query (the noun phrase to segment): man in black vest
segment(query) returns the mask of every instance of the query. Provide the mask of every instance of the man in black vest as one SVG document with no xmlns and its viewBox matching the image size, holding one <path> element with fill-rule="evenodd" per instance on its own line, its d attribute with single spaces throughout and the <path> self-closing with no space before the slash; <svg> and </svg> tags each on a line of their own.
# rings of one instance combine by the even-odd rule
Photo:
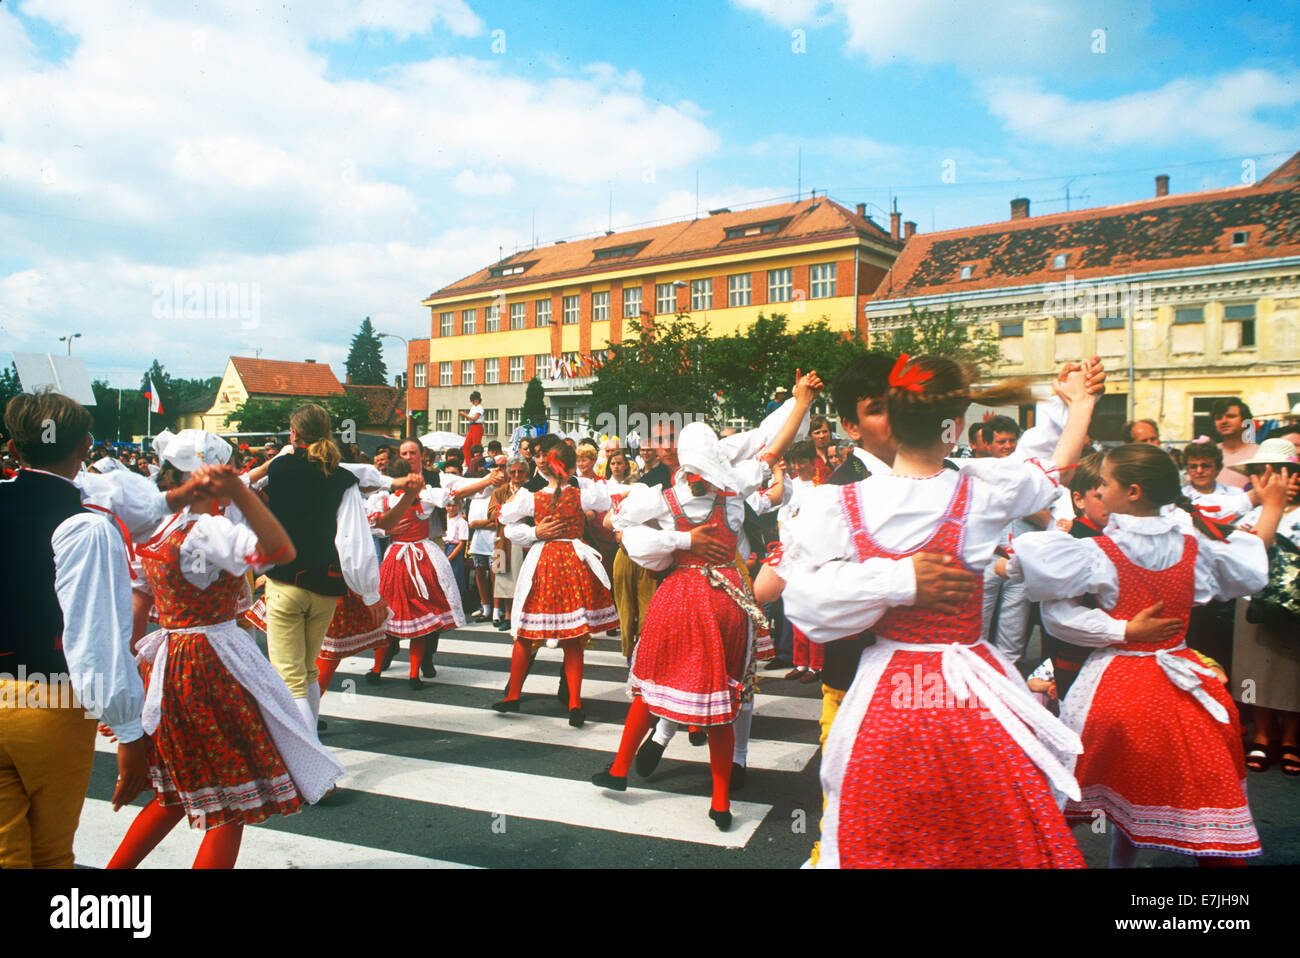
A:
<svg viewBox="0 0 1300 958">
<path fill-rule="evenodd" d="M 132 607 L 128 543 L 113 517 L 85 509 L 74 479 L 92 442 L 90 413 L 69 397 L 50 392 L 14 396 L 4 410 L 9 452 L 24 465 L 16 477 L 0 483 L 0 528 L 5 529 L 5 547 L 0 552 L 0 600 L 10 620 L 0 636 L 0 869 L 72 867 L 74 838 L 94 759 L 95 713 L 117 738 L 119 777 L 112 801 L 116 810 L 148 787 L 148 741 L 140 724 L 145 692 L 131 653 Z M 176 494 L 168 505 L 184 504 Z"/>
</svg>

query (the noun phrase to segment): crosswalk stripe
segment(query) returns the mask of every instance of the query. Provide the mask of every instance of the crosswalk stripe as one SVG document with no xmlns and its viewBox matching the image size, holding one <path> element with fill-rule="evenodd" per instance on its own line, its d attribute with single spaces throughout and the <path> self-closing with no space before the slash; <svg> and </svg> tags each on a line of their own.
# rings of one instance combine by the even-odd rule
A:
<svg viewBox="0 0 1300 958">
<path fill-rule="evenodd" d="M 330 692 L 322 700 L 322 717 L 363 721 L 494 738 L 588 749 L 613 755 L 619 746 L 622 726 L 588 721 L 581 730 L 571 729 L 565 716 L 550 716 L 521 713 L 502 715 L 487 709 L 369 695 Z M 747 758 L 748 768 L 790 772 L 801 772 L 816 755 L 818 746 L 751 738 Z M 670 754 L 674 760 L 708 765 L 707 749 L 675 748 Z"/>
<path fill-rule="evenodd" d="M 729 832 L 720 832 L 706 815 L 708 801 L 700 797 L 631 787 L 626 793 L 602 792 L 589 782 L 334 747 L 330 752 L 348 772 L 339 787 L 429 804 L 452 806 L 513 818 L 542 820 L 569 825 L 727 848 L 744 847 L 772 806 L 765 804 L 733 801 L 730 806 L 735 820 Z M 117 747 L 98 735 L 96 751 L 114 754 Z"/>
<path fill-rule="evenodd" d="M 410 855 L 280 830 L 253 826 L 245 831 L 236 868 L 277 868 L 462 869 L 474 866 Z M 111 801 L 88 798 L 84 805 L 74 845 L 75 858 L 79 865 L 101 868 L 107 865 L 138 811 L 134 806 L 113 813 Z M 190 868 L 196 855 L 204 833 L 189 828 L 182 821 L 147 858 L 143 868 Z"/>
</svg>

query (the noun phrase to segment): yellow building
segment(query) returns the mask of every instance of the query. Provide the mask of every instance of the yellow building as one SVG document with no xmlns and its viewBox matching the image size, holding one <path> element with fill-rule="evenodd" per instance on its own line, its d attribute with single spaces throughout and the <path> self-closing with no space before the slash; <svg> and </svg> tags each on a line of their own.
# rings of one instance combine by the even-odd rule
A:
<svg viewBox="0 0 1300 958">
<path fill-rule="evenodd" d="M 1155 419 L 1163 440 L 1178 442 L 1213 433 L 1208 410 L 1217 397 L 1240 396 L 1260 419 L 1289 410 L 1300 398 L 1300 152 L 1258 183 L 1183 195 L 1170 195 L 1167 176 L 1156 177 L 1156 197 L 1128 204 L 1030 217 L 1028 199 L 1012 200 L 1010 221 L 910 237 L 900 256 L 865 307 L 864 319 L 874 334 L 909 322 L 911 307 L 941 312 L 951 303 L 969 320 L 997 329 L 1004 360 L 997 374 L 1027 375 L 1046 383 L 1062 362 L 1099 354 L 1108 368 L 1108 392 L 1094 418 L 1094 439 L 1119 440 L 1125 420 Z"/>
<path fill-rule="evenodd" d="M 431 310 L 431 336 L 427 341 L 411 340 L 407 365 L 412 410 L 427 410 L 431 430 L 465 431 L 457 410 L 468 410 L 470 391 L 483 393 L 486 437 L 508 438 L 518 424 L 527 382 L 535 375 L 544 383 L 555 424 L 570 429 L 586 417 L 590 376 L 551 378 L 556 363 L 582 361 L 623 339 L 628 321 L 649 322 L 684 310 L 722 336 L 751 324 L 760 313 L 786 313 L 794 327 L 822 318 L 845 331 L 861 325 L 862 308 L 902 247 L 896 214 L 889 233 L 868 218 L 861 204 L 855 212 L 821 195 L 795 202 L 740 211 L 714 210 L 707 217 L 546 246 L 512 255 L 433 293 L 422 304 Z"/>
</svg>

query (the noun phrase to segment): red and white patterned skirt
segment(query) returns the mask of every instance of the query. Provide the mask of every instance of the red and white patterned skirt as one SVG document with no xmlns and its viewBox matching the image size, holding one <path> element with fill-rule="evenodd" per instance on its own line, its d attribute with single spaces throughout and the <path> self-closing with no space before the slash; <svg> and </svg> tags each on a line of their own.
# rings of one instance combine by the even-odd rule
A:
<svg viewBox="0 0 1300 958">
<path fill-rule="evenodd" d="M 164 676 L 151 676 L 149 663 L 140 667 L 144 681 L 165 680 L 161 721 L 150 742 L 150 780 L 162 806 L 183 805 L 191 827 L 209 829 L 232 823 L 257 824 L 276 814 L 289 815 L 301 810 L 301 798 L 274 743 L 254 697 L 235 680 L 203 634 L 174 633 L 169 637 Z"/>
<path fill-rule="evenodd" d="M 413 542 L 392 542 L 380 567 L 380 593 L 393 614 L 385 627 L 388 634 L 403 637 L 416 637 L 464 625 L 465 621 L 458 589 L 450 565 L 442 551 L 432 541 L 421 540 Z"/>
<path fill-rule="evenodd" d="M 679 723 L 700 726 L 730 724 L 739 713 L 751 646 L 749 617 L 725 591 L 710 585 L 704 573 L 697 567 L 680 567 L 659 585 L 650 603 L 635 651 L 629 681 L 629 690 L 641 695 L 652 713 Z M 717 569 L 738 591 L 744 591 L 744 581 L 734 565 Z"/>
<path fill-rule="evenodd" d="M 521 572 L 520 590 L 527 584 L 528 591 L 521 604 L 515 638 L 522 641 L 569 640 L 618 627 L 618 616 L 610 590 L 601 582 L 568 540 L 554 540 L 532 547 L 541 550 L 534 565 L 530 561 L 532 553 L 525 559 L 525 567 Z"/>
<path fill-rule="evenodd" d="M 325 659 L 338 660 L 387 644 L 387 625 L 372 626 L 370 611 L 360 596 L 349 590 L 339 602 L 323 641 L 320 656 Z"/>
<path fill-rule="evenodd" d="M 1099 809 L 1139 847 L 1159 848 L 1196 856 L 1249 857 L 1261 855 L 1260 840 L 1243 790 L 1246 771 L 1239 714 L 1224 686 L 1213 677 L 1202 676 L 1200 688 L 1227 713 L 1228 722 L 1220 722 L 1191 693 L 1175 686 L 1153 655 L 1112 654 L 1089 657 L 1063 706 L 1063 718 L 1081 709 L 1083 750 L 1075 768 L 1083 801 L 1066 803 L 1065 812 L 1070 822 L 1093 822 Z M 1165 653 L 1198 666 L 1202 664 L 1191 649 L 1182 648 Z"/>
</svg>

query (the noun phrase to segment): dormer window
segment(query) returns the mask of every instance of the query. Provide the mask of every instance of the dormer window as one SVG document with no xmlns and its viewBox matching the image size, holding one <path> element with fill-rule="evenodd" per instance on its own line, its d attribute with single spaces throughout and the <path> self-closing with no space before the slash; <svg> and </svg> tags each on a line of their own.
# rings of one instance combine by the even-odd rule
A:
<svg viewBox="0 0 1300 958">
<path fill-rule="evenodd" d="M 1242 230 L 1234 231 L 1232 235 L 1231 244 L 1234 247 L 1246 245 L 1248 237 L 1247 231 Z"/>
<path fill-rule="evenodd" d="M 789 222 L 789 218 L 780 220 L 743 225 L 727 228 L 725 232 L 725 239 L 730 240 L 734 239 L 774 234 L 780 232 Z"/>
<path fill-rule="evenodd" d="M 1068 258 L 1066 253 L 1057 253 L 1053 259 L 1053 269 L 1062 269 L 1066 267 Z"/>
<path fill-rule="evenodd" d="M 967 265 L 960 268 L 960 279 L 967 280 L 972 278 L 974 266 Z"/>
<path fill-rule="evenodd" d="M 508 277 L 521 274 L 534 265 L 536 261 L 526 262 L 507 264 L 503 264 L 490 268 L 490 274 L 491 278 L 499 278 Z"/>
<path fill-rule="evenodd" d="M 648 241 L 616 247 L 610 247 L 594 250 L 593 255 L 596 260 L 603 260 L 633 257 L 640 252 L 648 245 Z"/>
</svg>

